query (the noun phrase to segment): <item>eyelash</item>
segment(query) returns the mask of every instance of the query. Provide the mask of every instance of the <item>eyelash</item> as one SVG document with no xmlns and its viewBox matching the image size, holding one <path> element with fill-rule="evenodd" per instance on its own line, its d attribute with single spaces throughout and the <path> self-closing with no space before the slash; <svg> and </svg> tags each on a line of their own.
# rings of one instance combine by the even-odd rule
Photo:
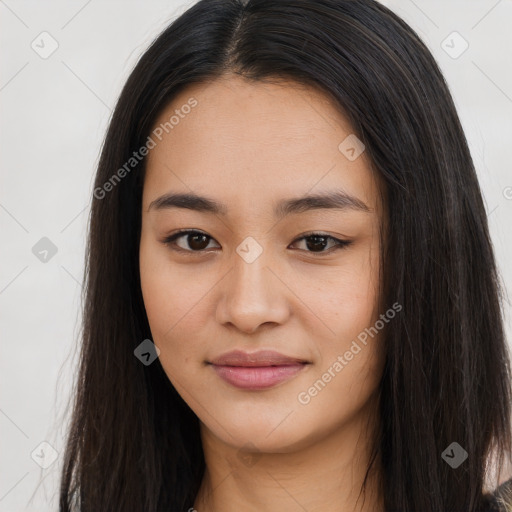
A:
<svg viewBox="0 0 512 512">
<path fill-rule="evenodd" d="M 176 246 L 173 244 L 177 239 L 186 235 L 204 235 L 210 240 L 215 240 L 205 233 L 197 230 L 181 230 L 165 238 L 162 242 L 165 245 L 170 247 L 173 251 L 185 253 L 189 253 L 195 255 L 201 255 L 208 251 L 204 250 L 197 251 L 184 249 Z M 322 237 L 337 243 L 338 244 L 325 251 L 316 252 L 304 250 L 306 252 L 317 255 L 324 255 L 329 254 L 337 250 L 345 248 L 353 242 L 346 240 L 342 240 L 323 233 L 315 232 L 309 232 L 294 240 L 292 244 L 314 236 Z"/>
</svg>

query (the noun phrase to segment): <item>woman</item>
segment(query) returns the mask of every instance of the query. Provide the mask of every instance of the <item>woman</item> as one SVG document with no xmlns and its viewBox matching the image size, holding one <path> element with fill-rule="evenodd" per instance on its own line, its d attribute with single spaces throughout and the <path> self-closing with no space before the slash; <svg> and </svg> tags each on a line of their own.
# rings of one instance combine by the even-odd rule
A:
<svg viewBox="0 0 512 512">
<path fill-rule="evenodd" d="M 497 273 L 482 198 L 467 143 L 447 86 L 431 54 L 410 27 L 385 7 L 371 0 L 203 0 L 195 4 L 164 31 L 144 54 L 127 81 L 111 120 L 96 177 L 89 236 L 81 365 L 61 487 L 60 511 L 261 510 L 445 511 L 476 512 L 506 506 L 506 485 L 493 495 L 489 492 L 510 477 L 512 374 L 503 328 Z"/>
</svg>

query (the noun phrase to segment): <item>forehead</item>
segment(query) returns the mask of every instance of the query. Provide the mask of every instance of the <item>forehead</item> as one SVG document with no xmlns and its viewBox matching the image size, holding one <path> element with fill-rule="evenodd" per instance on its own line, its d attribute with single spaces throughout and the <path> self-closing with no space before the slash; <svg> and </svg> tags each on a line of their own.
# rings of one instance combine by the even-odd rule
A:
<svg viewBox="0 0 512 512">
<path fill-rule="evenodd" d="M 162 111 L 153 127 L 159 130 L 161 140 L 153 136 L 156 145 L 148 154 L 143 198 L 145 210 L 157 194 L 172 191 L 201 193 L 218 198 L 234 207 L 243 202 L 246 208 L 277 198 L 328 190 L 340 190 L 358 197 L 372 208 L 377 206 L 377 181 L 364 151 L 354 160 L 348 158 L 342 150 L 344 141 L 353 139 L 353 130 L 346 118 L 328 97 L 316 89 L 285 81 L 278 83 L 250 82 L 238 76 L 229 75 L 211 82 L 188 86 Z"/>
</svg>

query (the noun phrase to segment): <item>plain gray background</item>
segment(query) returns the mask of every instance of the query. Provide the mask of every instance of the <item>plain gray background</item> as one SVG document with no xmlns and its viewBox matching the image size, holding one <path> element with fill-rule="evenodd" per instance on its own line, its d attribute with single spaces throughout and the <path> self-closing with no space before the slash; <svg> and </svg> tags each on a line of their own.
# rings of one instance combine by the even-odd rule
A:
<svg viewBox="0 0 512 512">
<path fill-rule="evenodd" d="M 195 1 L 32 1 L 0 0 L 1 73 L 0 78 L 1 173 L 0 222 L 4 242 L 1 247 L 0 294 L 2 345 L 0 411 L 0 511 L 49 511 L 58 509 L 58 488 L 67 416 L 65 408 L 74 378 L 80 322 L 80 300 L 86 232 L 94 172 L 106 127 L 122 85 L 141 54 L 158 33 Z M 505 287 L 511 288 L 512 210 L 512 0 L 451 1 L 393 0 L 382 2 L 406 20 L 429 46 L 445 74 L 468 138 L 486 202 L 493 241 Z M 57 252 L 37 256 L 41 238 L 48 237 Z M 56 460 L 44 470 L 35 461 L 51 462 L 54 448 Z M 508 340 L 512 339 L 512 329 L 507 315 Z"/>
</svg>

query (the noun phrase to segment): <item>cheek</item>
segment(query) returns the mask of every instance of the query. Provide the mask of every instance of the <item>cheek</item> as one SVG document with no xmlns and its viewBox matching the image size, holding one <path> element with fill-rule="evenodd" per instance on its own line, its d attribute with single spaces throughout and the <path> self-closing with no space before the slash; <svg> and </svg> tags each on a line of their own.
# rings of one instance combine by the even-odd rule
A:
<svg viewBox="0 0 512 512">
<path fill-rule="evenodd" d="M 317 366 L 295 398 L 298 404 L 299 417 L 312 426 L 317 424 L 316 418 L 321 418 L 326 431 L 334 425 L 341 425 L 355 415 L 363 407 L 378 388 L 382 374 L 384 361 L 382 349 L 383 331 L 375 326 L 384 311 L 378 311 L 379 276 L 377 272 L 379 260 L 377 255 L 369 260 L 366 252 L 366 259 L 362 254 L 345 266 L 342 272 L 337 268 L 329 281 L 329 292 L 322 295 L 321 288 L 316 288 L 315 294 L 311 295 L 312 304 L 316 304 L 322 321 L 332 330 L 331 335 L 316 338 L 319 358 Z"/>
<path fill-rule="evenodd" d="M 366 347 L 360 344 L 361 350 L 349 361 L 345 360 L 342 371 L 335 363 L 342 364 L 337 359 L 338 355 L 342 356 L 346 347 L 340 348 L 316 374 L 312 375 L 306 386 L 300 389 L 295 398 L 297 404 L 295 419 L 298 423 L 304 422 L 315 435 L 320 438 L 332 431 L 354 421 L 369 403 L 370 399 L 378 389 L 383 368 L 382 360 L 378 357 L 377 344 L 381 342 L 376 336 Z"/>
<path fill-rule="evenodd" d="M 313 311 L 316 317 L 324 327 L 319 334 L 318 341 L 324 340 L 332 348 L 334 342 L 342 343 L 355 337 L 365 328 L 372 324 L 378 317 L 379 271 L 378 273 L 379 255 L 377 250 L 371 251 L 366 247 L 362 245 L 357 249 L 347 253 L 340 258 L 340 263 L 330 267 L 325 266 L 296 268 L 293 275 L 294 289 L 307 307 Z"/>
<path fill-rule="evenodd" d="M 329 273 L 323 272 L 324 277 L 320 279 L 320 273 L 314 275 L 303 273 L 301 286 L 304 290 L 316 280 L 317 284 L 309 289 L 308 302 L 329 331 L 323 330 L 327 335 L 315 337 L 318 359 L 318 365 L 308 382 L 310 387 L 302 388 L 306 400 L 311 400 L 311 406 L 304 409 L 310 413 L 316 412 L 325 415 L 326 422 L 354 411 L 363 404 L 378 386 L 382 370 L 381 344 L 382 332 L 380 328 L 376 329 L 375 325 L 383 311 L 378 311 L 379 287 L 379 269 L 380 256 L 377 249 L 361 245 L 358 250 L 346 255 L 342 265 L 334 267 Z M 338 409 L 332 407 L 332 403 L 340 398 L 342 405 Z"/>
<path fill-rule="evenodd" d="M 145 307 L 153 335 L 160 337 L 170 335 L 175 328 L 188 314 L 192 312 L 198 296 L 200 297 L 205 285 L 205 281 L 194 276 L 194 272 L 190 268 L 173 264 L 169 256 L 169 250 L 162 244 L 153 241 L 143 236 L 141 240 L 139 257 L 141 288 Z"/>
<path fill-rule="evenodd" d="M 152 336 L 152 340 L 160 350 L 160 362 L 169 376 L 182 380 L 187 365 L 187 372 L 191 371 L 190 363 L 197 367 L 204 358 L 204 347 L 199 341 L 205 337 L 200 334 L 204 329 L 206 316 L 212 314 L 208 310 L 207 292 L 215 285 L 215 279 L 206 270 L 199 279 L 197 268 L 172 264 L 166 249 L 156 246 L 151 241 L 147 242 L 142 238 L 139 257 L 141 286 L 144 304 Z"/>
<path fill-rule="evenodd" d="M 156 271 L 156 267 L 147 266 L 148 260 L 141 258 L 141 283 L 143 298 L 153 341 L 160 351 L 159 360 L 164 371 L 171 382 L 181 396 L 190 401 L 190 397 L 184 394 L 187 389 L 193 389 L 195 380 L 190 361 L 197 363 L 201 355 L 194 341 L 200 339 L 194 331 L 194 323 L 186 324 L 190 319 L 187 313 L 188 305 L 187 292 L 181 289 L 178 276 Z"/>
</svg>

